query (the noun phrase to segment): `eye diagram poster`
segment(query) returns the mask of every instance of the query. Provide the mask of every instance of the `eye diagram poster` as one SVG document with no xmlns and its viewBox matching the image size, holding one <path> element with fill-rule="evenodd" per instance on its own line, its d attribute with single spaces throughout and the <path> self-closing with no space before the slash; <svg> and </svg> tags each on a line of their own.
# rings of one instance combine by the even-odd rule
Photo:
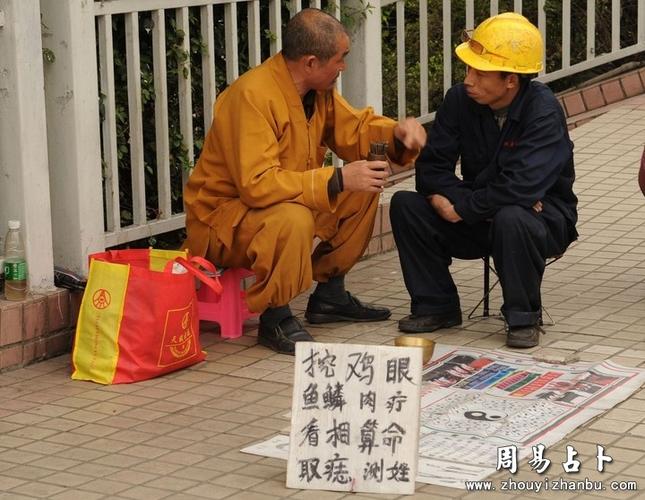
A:
<svg viewBox="0 0 645 500">
<path fill-rule="evenodd" d="M 518 449 L 518 458 L 528 457 L 535 445 L 541 444 L 547 447 L 556 443 L 591 418 L 611 408 L 637 390 L 645 380 L 645 371 L 634 368 L 625 368 L 610 362 L 556 365 L 539 362 L 526 355 L 517 355 L 510 352 L 460 348 L 445 353 L 424 368 L 421 404 L 421 424 L 419 481 L 448 486 L 463 487 L 464 481 L 481 479 L 496 470 L 498 448 L 512 446 Z M 451 470 L 451 477 L 446 476 L 439 482 L 432 471 L 437 468 L 441 471 Z M 479 468 L 479 473 L 473 474 L 472 467 Z"/>
<path fill-rule="evenodd" d="M 422 353 L 419 348 L 313 343 L 306 342 L 296 345 L 295 370 L 289 455 L 286 487 L 343 491 L 413 494 L 417 469 Z"/>
</svg>

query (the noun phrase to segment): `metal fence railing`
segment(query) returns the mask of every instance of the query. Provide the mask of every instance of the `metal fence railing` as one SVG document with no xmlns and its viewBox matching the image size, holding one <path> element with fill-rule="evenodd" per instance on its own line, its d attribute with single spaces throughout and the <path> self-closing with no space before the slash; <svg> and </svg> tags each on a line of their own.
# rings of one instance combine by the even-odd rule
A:
<svg viewBox="0 0 645 500">
<path fill-rule="evenodd" d="M 487 11 L 476 13 L 476 1 L 455 2 L 448 0 L 420 0 L 413 2 L 402 0 L 380 0 L 385 18 L 395 18 L 389 24 L 395 27 L 396 53 L 396 115 L 400 118 L 410 113 L 410 99 L 418 101 L 415 111 L 421 122 L 430 122 L 435 115 L 428 98 L 433 92 L 433 83 L 428 78 L 431 68 L 429 62 L 438 55 L 429 53 L 430 31 L 442 34 L 441 48 L 442 76 L 434 85 L 435 89 L 440 86 L 442 95 L 455 83 L 454 54 L 456 35 L 461 28 L 472 29 L 485 17 L 509 10 L 524 14 L 537 25 L 545 41 L 545 51 L 548 57 L 555 49 L 560 57 L 557 66 L 550 64 L 537 78 L 544 82 L 551 82 L 614 61 L 645 51 L 645 0 L 611 0 L 608 13 L 597 11 L 595 0 L 587 0 L 586 5 L 578 15 L 585 18 L 583 38 L 586 45 L 574 62 L 572 50 L 572 2 L 548 2 L 544 0 L 515 0 L 509 1 L 491 0 Z M 409 82 L 410 51 L 418 57 L 418 81 Z M 610 32 L 610 40 L 600 49 L 597 44 L 600 27 Z M 409 37 L 415 40 L 414 47 L 406 46 L 406 41 Z M 630 26 L 631 37 L 626 37 L 624 26 Z M 410 86 L 418 90 L 418 95 L 411 95 Z M 430 16 L 436 21 L 434 25 L 429 21 Z M 576 6 L 579 10 L 582 2 L 577 2 Z"/>
<path fill-rule="evenodd" d="M 45 75 L 46 87 L 56 80 L 57 90 L 75 86 L 75 95 L 100 95 L 100 112 L 77 106 L 64 124 L 74 123 L 100 127 L 97 143 L 84 144 L 81 137 L 57 148 L 54 161 L 78 178 L 76 183 L 79 194 L 101 182 L 103 194 L 102 212 L 84 218 L 82 229 L 99 235 L 105 248 L 184 227 L 181 190 L 212 120 L 212 105 L 218 92 L 245 71 L 281 49 L 281 28 L 289 16 L 306 6 L 329 8 L 339 17 L 345 16 L 347 6 L 359 10 L 359 20 L 380 21 L 353 44 L 355 49 L 380 47 L 384 63 L 362 88 L 379 85 L 386 113 L 400 117 L 413 113 L 422 122 L 430 121 L 443 94 L 459 77 L 463 68 L 453 58 L 458 30 L 472 28 L 486 16 L 511 8 L 528 16 L 545 36 L 549 64 L 539 78 L 547 82 L 645 51 L 645 0 L 611 0 L 609 15 L 597 11 L 595 0 L 586 0 L 584 33 L 572 32 L 573 21 L 580 25 L 570 2 L 491 0 L 486 9 L 473 0 L 383 0 L 369 3 L 359 0 L 344 0 L 341 5 L 331 0 L 293 1 L 269 0 L 101 0 L 75 3 L 63 13 L 58 13 L 53 0 L 42 0 L 47 4 L 45 25 L 52 26 L 60 40 L 84 40 L 83 60 L 76 61 L 73 51 L 66 57 L 56 36 L 47 42 L 77 69 L 54 65 Z M 61 113 L 47 111 L 48 130 L 55 130 Z M 100 167 L 89 174 L 82 158 L 92 157 Z M 359 87 L 348 71 L 343 80 L 345 90 Z M 65 206 L 67 195 L 53 193 L 57 206 Z M 57 253 L 64 256 L 67 241 L 60 241 Z M 600 46 L 597 39 L 600 32 L 611 34 Z M 75 17 L 73 22 L 55 18 L 63 15 Z M 62 225 L 66 208 L 59 211 Z M 73 85 L 64 79 L 74 78 Z"/>
<path fill-rule="evenodd" d="M 101 141 L 103 174 L 105 221 L 105 243 L 107 247 L 184 227 L 184 215 L 182 209 L 173 203 L 186 180 L 199 149 L 194 132 L 199 131 L 202 139 L 212 120 L 212 108 L 217 92 L 217 68 L 224 67 L 224 75 L 219 77 L 221 87 L 235 80 L 241 72 L 260 63 L 262 59 L 279 51 L 281 47 L 281 28 L 285 14 L 282 3 L 278 0 L 263 2 L 259 0 L 113 0 L 94 2 L 98 54 L 98 86 L 102 101 Z M 186 55 L 177 64 L 173 82 L 178 108 L 178 124 L 171 123 L 169 82 L 167 54 L 169 50 L 168 36 L 171 31 L 180 42 L 175 50 Z M 142 68 L 142 27 L 151 38 L 147 48 L 151 55 L 151 75 L 154 91 L 154 110 L 143 104 L 142 80 L 147 80 Z M 125 46 L 127 105 L 117 103 L 119 86 L 115 79 L 115 51 Z M 180 152 L 184 155 L 181 175 L 171 175 L 179 151 L 173 151 L 169 131 L 177 124 L 181 141 Z M 129 165 L 130 181 L 120 177 L 119 161 Z M 302 9 L 302 0 L 289 3 L 287 15 Z M 125 185 L 131 205 L 125 210 L 120 201 Z M 304 6 L 334 8 L 318 0 L 313 0 Z M 200 54 L 196 62 L 192 44 L 196 39 Z M 194 82 L 193 63 L 199 67 L 199 81 Z M 154 125 L 154 137 L 145 131 Z M 154 149 L 154 158 L 146 154 L 148 149 Z M 150 177 L 156 177 L 156 186 L 151 186 Z M 154 207 L 150 206 L 150 199 L 156 200 Z M 119 34 L 124 40 L 114 40 Z M 127 118 L 122 116 L 127 108 Z"/>
</svg>

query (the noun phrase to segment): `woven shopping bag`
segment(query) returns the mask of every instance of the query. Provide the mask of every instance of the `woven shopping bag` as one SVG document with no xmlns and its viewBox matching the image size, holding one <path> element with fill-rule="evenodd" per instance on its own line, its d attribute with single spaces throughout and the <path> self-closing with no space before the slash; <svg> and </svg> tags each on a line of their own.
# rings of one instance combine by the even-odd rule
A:
<svg viewBox="0 0 645 500">
<path fill-rule="evenodd" d="M 80 308 L 72 357 L 73 370 L 72 379 L 89 380 L 103 384 L 128 383 L 148 379 L 198 363 L 206 357 L 199 344 L 199 321 L 194 276 L 219 295 L 222 289 L 217 277 L 209 277 L 198 268 L 202 267 L 214 275 L 216 267 L 201 257 L 188 258 L 187 252 L 150 249 L 129 249 L 108 251 L 91 255 L 88 280 Z"/>
</svg>

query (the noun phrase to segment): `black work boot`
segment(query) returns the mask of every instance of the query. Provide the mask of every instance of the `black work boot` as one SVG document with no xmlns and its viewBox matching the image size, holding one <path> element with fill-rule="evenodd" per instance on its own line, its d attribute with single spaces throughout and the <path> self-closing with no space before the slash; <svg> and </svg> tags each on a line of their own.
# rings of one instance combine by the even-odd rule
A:
<svg viewBox="0 0 645 500">
<path fill-rule="evenodd" d="M 387 308 L 364 304 L 351 294 L 345 291 L 345 298 L 342 302 L 321 297 L 315 293 L 310 296 L 305 314 L 305 317 L 309 323 L 314 324 L 343 321 L 365 322 L 386 320 L 391 315 L 391 311 Z"/>
<path fill-rule="evenodd" d="M 411 314 L 399 320 L 398 326 L 399 330 L 405 333 L 428 333 L 443 328 L 448 328 L 461 325 L 462 321 L 461 310 L 451 312 L 422 315 Z"/>
<path fill-rule="evenodd" d="M 539 345 L 539 339 L 540 333 L 545 333 L 543 329 L 538 325 L 529 325 L 531 326 L 511 327 L 507 327 L 507 337 L 506 344 L 508 347 L 521 348 L 530 348 Z"/>
<path fill-rule="evenodd" d="M 280 321 L 273 328 L 260 320 L 258 331 L 258 340 L 259 344 L 270 348 L 279 353 L 293 355 L 295 352 L 295 343 L 303 341 L 314 341 L 313 337 L 305 330 L 303 325 L 300 320 L 293 316 L 288 316 Z"/>
</svg>

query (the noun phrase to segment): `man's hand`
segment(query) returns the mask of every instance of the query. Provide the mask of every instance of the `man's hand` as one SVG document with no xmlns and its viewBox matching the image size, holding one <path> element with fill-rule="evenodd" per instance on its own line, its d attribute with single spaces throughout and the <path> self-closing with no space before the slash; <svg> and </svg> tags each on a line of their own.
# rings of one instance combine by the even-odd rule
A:
<svg viewBox="0 0 645 500">
<path fill-rule="evenodd" d="M 539 213 L 542 211 L 543 207 L 543 205 L 541 201 L 537 201 L 532 207 L 535 212 Z"/>
<path fill-rule="evenodd" d="M 427 135 L 425 130 L 415 118 L 408 117 L 398 123 L 393 132 L 395 137 L 408 149 L 411 150 L 420 149 L 425 146 Z"/>
<path fill-rule="evenodd" d="M 341 168 L 341 172 L 343 181 L 343 190 L 353 192 L 379 192 L 383 191 L 383 187 L 386 183 L 388 176 L 388 163 L 385 161 L 375 161 L 359 160 L 345 165 Z"/>
<path fill-rule="evenodd" d="M 450 200 L 443 196 L 438 194 L 428 196 L 428 201 L 441 218 L 449 222 L 454 223 L 461 221 L 462 219 L 457 213 L 454 209 L 454 207 Z"/>
</svg>

